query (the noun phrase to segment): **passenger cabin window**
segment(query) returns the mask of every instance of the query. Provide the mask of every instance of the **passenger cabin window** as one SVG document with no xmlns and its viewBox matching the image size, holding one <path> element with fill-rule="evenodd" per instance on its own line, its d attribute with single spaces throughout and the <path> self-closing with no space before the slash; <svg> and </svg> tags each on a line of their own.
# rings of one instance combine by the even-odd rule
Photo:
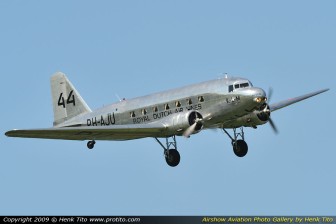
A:
<svg viewBox="0 0 336 224">
<path fill-rule="evenodd" d="M 175 103 L 176 107 L 181 107 L 181 105 L 180 101 L 176 101 Z"/>
<path fill-rule="evenodd" d="M 143 115 L 146 115 L 147 114 L 147 110 L 145 109 L 143 109 L 142 112 Z"/>
<path fill-rule="evenodd" d="M 169 104 L 165 104 L 164 108 L 166 109 L 164 110 L 169 110 L 170 109 Z"/>
<path fill-rule="evenodd" d="M 191 105 L 192 104 L 192 100 L 189 98 L 186 100 L 188 105 Z"/>
<path fill-rule="evenodd" d="M 130 115 L 132 118 L 135 117 L 135 112 L 133 111 L 129 113 L 131 114 Z"/>
<path fill-rule="evenodd" d="M 158 112 L 158 107 L 156 106 L 153 107 L 153 112 L 156 113 L 154 112 Z"/>
<path fill-rule="evenodd" d="M 198 99 L 199 102 L 204 102 L 204 97 L 203 96 L 199 96 Z"/>
</svg>

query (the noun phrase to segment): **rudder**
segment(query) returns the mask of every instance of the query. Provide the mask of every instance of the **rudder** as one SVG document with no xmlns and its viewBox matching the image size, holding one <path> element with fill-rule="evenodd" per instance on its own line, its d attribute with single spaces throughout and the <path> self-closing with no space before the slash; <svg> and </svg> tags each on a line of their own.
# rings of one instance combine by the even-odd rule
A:
<svg viewBox="0 0 336 224">
<path fill-rule="evenodd" d="M 69 119 L 81 114 L 91 112 L 91 110 L 75 88 L 66 76 L 66 75 L 60 72 L 56 72 L 51 78 L 51 90 L 53 105 L 54 116 L 54 120 L 53 125 L 56 126 L 64 122 Z"/>
</svg>

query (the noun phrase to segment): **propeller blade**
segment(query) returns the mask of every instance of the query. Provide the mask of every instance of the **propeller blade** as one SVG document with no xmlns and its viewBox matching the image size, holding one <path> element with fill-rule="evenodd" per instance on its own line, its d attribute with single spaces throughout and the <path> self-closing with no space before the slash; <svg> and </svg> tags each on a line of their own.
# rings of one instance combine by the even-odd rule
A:
<svg viewBox="0 0 336 224">
<path fill-rule="evenodd" d="M 190 136 L 195 130 L 197 123 L 196 121 L 194 124 L 187 128 L 183 134 L 184 137 L 189 138 Z"/>
<path fill-rule="evenodd" d="M 278 129 L 277 129 L 275 124 L 270 117 L 268 120 L 272 128 L 276 135 L 277 133 L 278 135 Z"/>
<path fill-rule="evenodd" d="M 197 124 L 201 124 L 203 125 L 205 121 L 208 121 L 212 119 L 212 114 L 208 114 L 204 117 L 200 116 L 200 118 L 199 118 L 197 113 L 195 113 L 195 120 L 194 124 L 189 127 L 184 131 L 183 136 L 187 138 L 189 138 L 191 134 L 195 132 L 195 131 Z"/>
<path fill-rule="evenodd" d="M 270 102 L 273 94 L 273 88 L 271 87 L 269 87 L 268 94 L 267 93 L 268 100 L 268 104 Z"/>
</svg>

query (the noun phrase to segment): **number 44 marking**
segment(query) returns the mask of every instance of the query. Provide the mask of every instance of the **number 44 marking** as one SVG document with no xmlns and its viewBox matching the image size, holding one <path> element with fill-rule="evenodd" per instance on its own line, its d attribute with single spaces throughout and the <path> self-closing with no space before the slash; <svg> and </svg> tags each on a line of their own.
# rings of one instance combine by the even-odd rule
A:
<svg viewBox="0 0 336 224">
<path fill-rule="evenodd" d="M 75 107 L 75 98 L 73 94 L 73 90 L 71 90 L 66 101 L 66 104 L 70 104 L 72 103 Z M 63 106 L 64 109 L 65 107 L 65 100 L 63 96 L 63 93 L 61 93 L 58 100 L 58 106 Z"/>
</svg>

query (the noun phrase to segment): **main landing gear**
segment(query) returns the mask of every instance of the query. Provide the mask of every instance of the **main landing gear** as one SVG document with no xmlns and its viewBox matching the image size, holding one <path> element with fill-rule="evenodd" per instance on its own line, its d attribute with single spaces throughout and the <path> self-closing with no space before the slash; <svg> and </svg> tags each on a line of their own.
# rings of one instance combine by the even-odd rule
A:
<svg viewBox="0 0 336 224">
<path fill-rule="evenodd" d="M 92 141 L 88 141 L 87 145 L 88 149 L 93 149 L 96 142 L 93 140 Z"/>
<path fill-rule="evenodd" d="M 230 134 L 223 128 L 223 131 L 228 135 L 232 142 L 231 143 L 233 147 L 233 150 L 236 156 L 240 157 L 244 157 L 247 154 L 248 150 L 248 146 L 244 139 L 244 134 L 243 127 L 240 127 L 238 132 L 237 133 L 237 128 L 233 128 L 234 136 L 234 138 L 232 138 Z M 243 139 L 236 139 L 240 136 Z"/>
<path fill-rule="evenodd" d="M 176 136 L 166 137 L 166 146 L 157 138 L 155 138 L 156 140 L 161 146 L 164 150 L 164 154 L 166 161 L 169 166 L 174 167 L 178 165 L 180 161 L 180 155 L 178 151 L 177 152 Z"/>
</svg>

